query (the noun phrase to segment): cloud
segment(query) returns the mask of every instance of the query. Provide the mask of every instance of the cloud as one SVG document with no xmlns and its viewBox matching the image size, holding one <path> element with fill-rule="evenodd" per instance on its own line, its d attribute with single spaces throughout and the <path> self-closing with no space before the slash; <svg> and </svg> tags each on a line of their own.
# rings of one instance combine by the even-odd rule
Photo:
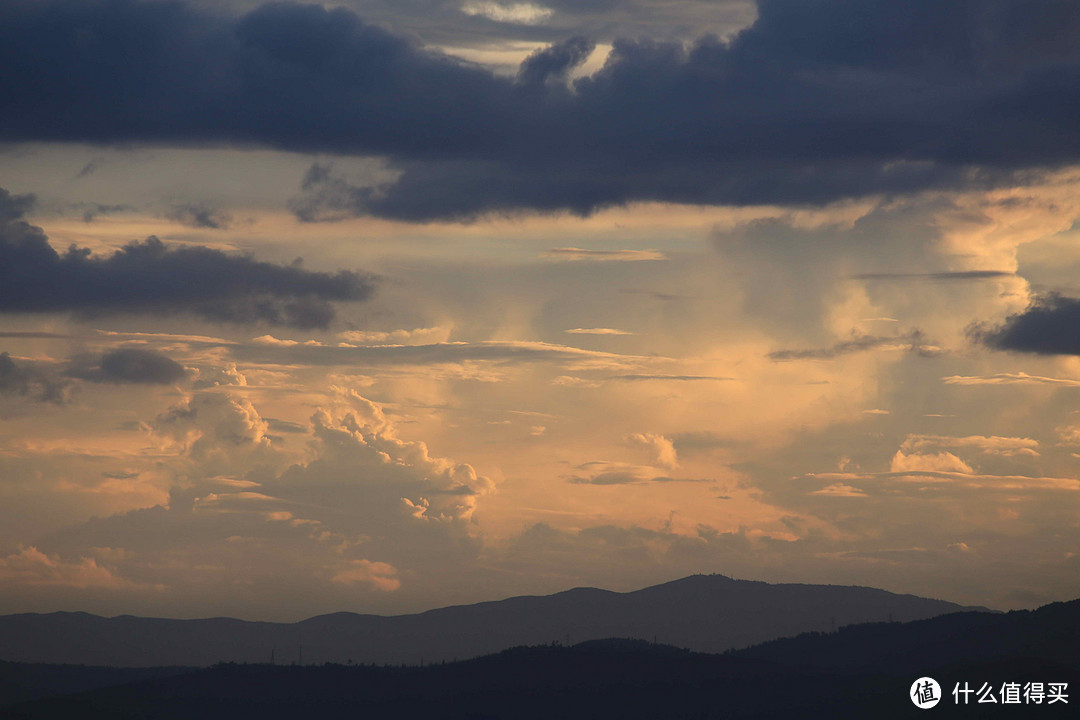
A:
<svg viewBox="0 0 1080 720">
<path fill-rule="evenodd" d="M 737 378 L 720 376 L 679 375 L 661 374 L 623 374 L 619 375 L 610 376 L 608 380 L 629 381 L 631 382 L 644 381 L 735 381 Z"/>
<path fill-rule="evenodd" d="M 181 365 L 170 358 L 156 351 L 138 348 L 120 348 L 106 353 L 96 362 L 88 357 L 77 358 L 73 367 L 68 370 L 67 375 L 94 382 L 128 383 L 141 384 L 175 384 L 186 379 L 187 373 Z"/>
<path fill-rule="evenodd" d="M 972 467 L 950 452 L 932 453 L 906 453 L 902 450 L 898 450 L 891 460 L 890 472 L 894 473 L 921 472 L 974 474 Z"/>
<path fill-rule="evenodd" d="M 16 363 L 6 351 L 0 354 L 0 395 L 13 395 L 30 397 L 37 400 L 59 404 L 66 402 L 68 398 L 68 384 L 53 374 L 38 369 L 34 366 Z"/>
<path fill-rule="evenodd" d="M 92 175 L 106 163 L 105 159 L 101 157 L 95 157 L 86 163 L 75 176 L 75 179 L 83 179 Z"/>
<path fill-rule="evenodd" d="M 348 389 L 334 388 L 301 428 L 289 422 L 293 451 L 273 442 L 268 432 L 282 423 L 266 419 L 247 397 L 223 388 L 196 391 L 145 425 L 156 447 L 154 466 L 169 490 L 168 502 L 84 521 L 46 536 L 35 546 L 47 558 L 94 558 L 103 566 L 98 548 L 111 548 L 110 573 L 116 577 L 167 588 L 168 603 L 199 607 L 237 600 L 227 614 L 239 613 L 242 606 L 275 608 L 271 612 L 312 613 L 312 592 L 323 598 L 313 606 L 328 612 L 361 600 L 408 594 L 413 602 L 428 602 L 463 572 L 468 572 L 483 541 L 473 515 L 481 499 L 495 491 L 495 483 L 467 464 L 432 455 L 424 442 L 397 437 L 394 417 L 377 404 Z M 12 585 L 25 590 L 34 580 L 12 577 Z M 4 578 L 4 561 L 0 555 L 0 583 Z"/>
<path fill-rule="evenodd" d="M 110 255 L 98 256 L 73 245 L 62 254 L 53 249 L 42 229 L 20 220 L 33 203 L 33 196 L 13 196 L 0 187 L 0 313 L 71 312 L 86 316 L 111 313 L 170 315 L 189 312 L 209 321 L 316 328 L 326 327 L 336 315 L 330 301 L 366 300 L 373 292 L 372 278 L 355 272 L 322 273 L 305 270 L 296 263 L 286 267 L 258 261 L 249 256 L 233 255 L 201 246 L 169 247 L 153 236 L 141 242 L 132 242 Z"/>
<path fill-rule="evenodd" d="M 949 487 L 966 490 L 989 490 L 1007 492 L 1038 490 L 1080 492 L 1080 480 L 1064 477 L 1041 477 L 1017 475 L 1000 475 L 982 474 L 960 470 L 938 470 L 913 468 L 879 473 L 812 473 L 804 477 L 827 482 L 834 481 L 854 482 L 875 480 L 912 485 Z M 947 458 L 915 459 L 912 464 L 963 466 L 962 460 L 958 463 Z"/>
<path fill-rule="evenodd" d="M 331 578 L 332 582 L 348 585 L 359 583 L 368 584 L 379 590 L 390 592 L 400 589 L 401 583 L 395 576 L 398 571 L 390 564 L 383 562 L 374 562 L 364 559 L 350 561 L 348 566 L 336 572 Z"/>
<path fill-rule="evenodd" d="M 433 342 L 446 342 L 451 334 L 452 326 L 437 326 L 425 328 L 417 328 L 410 330 L 401 329 L 390 331 L 373 331 L 369 330 L 361 331 L 357 330 L 340 332 L 336 336 L 347 343 L 370 344 L 393 344 L 410 345 L 427 344 Z"/>
<path fill-rule="evenodd" d="M 132 206 L 125 204 L 78 203 L 74 207 L 82 210 L 82 218 L 84 222 L 89 223 L 94 221 L 98 216 L 107 215 L 134 210 Z"/>
<path fill-rule="evenodd" d="M 784 361 L 804 359 L 831 359 L 845 355 L 872 350 L 908 350 L 925 355 L 939 354 L 940 349 L 932 345 L 925 344 L 923 334 L 918 331 L 913 331 L 905 335 L 889 336 L 859 336 L 852 340 L 839 342 L 829 347 L 799 350 L 780 350 L 769 353 L 768 357 L 775 361 Z"/>
<path fill-rule="evenodd" d="M 209 229 L 226 229 L 231 221 L 231 217 L 228 213 L 212 207 L 205 203 L 184 203 L 173 206 L 165 215 L 166 218 L 192 228 Z"/>
<path fill-rule="evenodd" d="M 669 469 L 674 469 L 679 466 L 677 452 L 672 440 L 659 434 L 653 433 L 634 433 L 627 438 L 632 443 L 649 449 L 653 456 L 653 460 L 660 466 Z"/>
<path fill-rule="evenodd" d="M 868 494 L 852 486 L 842 483 L 836 483 L 811 493 L 813 495 L 820 495 L 833 497 L 866 498 Z"/>
<path fill-rule="evenodd" d="M 575 37 L 534 52 L 521 63 L 517 77 L 521 84 L 534 85 L 552 81 L 564 82 L 571 71 L 585 61 L 595 48 L 595 43 L 587 38 Z"/>
<path fill-rule="evenodd" d="M 617 39 L 603 69 L 572 83 L 524 83 L 422 48 L 341 8 L 273 2 L 236 17 L 192 3 L 145 3 L 132 0 L 38 1 L 0 6 L 0 65 L 19 69 L 0 78 L 0 97 L 11 98 L 0 120 L 0 140 L 73 142 L 232 143 L 298 152 L 380 156 L 400 175 L 390 183 L 343 193 L 338 211 L 420 221 L 524 210 L 590 213 L 598 208 L 638 201 L 725 204 L 822 203 L 844 198 L 947 187 L 979 187 L 1014 180 L 1018 171 L 1060 167 L 1080 160 L 1080 140 L 1073 106 L 1080 84 L 1080 10 L 1072 0 L 1010 0 L 978 5 L 952 0 L 899 9 L 893 0 L 759 0 L 757 21 L 727 42 L 709 35 L 691 43 Z M 468 2 L 462 9 L 499 22 L 540 22 L 550 9 L 528 3 Z M 569 40 L 525 63 L 522 76 L 549 77 L 578 59 L 584 46 Z"/>
<path fill-rule="evenodd" d="M 710 482 L 706 479 L 694 478 L 678 478 L 669 476 L 664 470 L 674 469 L 673 465 L 661 469 L 656 467 L 604 461 L 594 461 L 579 465 L 574 469 L 586 471 L 582 474 L 573 475 L 567 478 L 570 483 L 577 484 L 606 486 L 611 485 L 630 485 L 679 482 L 693 483 Z M 673 447 L 664 459 L 675 463 L 675 452 Z"/>
<path fill-rule="evenodd" d="M 987 376 L 949 376 L 942 379 L 944 383 L 955 385 L 1055 385 L 1069 387 L 1080 387 L 1080 380 L 1035 376 L 1022 372 L 1015 373 L 999 373 Z"/>
<path fill-rule="evenodd" d="M 988 454 L 1007 456 L 1025 455 L 1030 456 L 1038 456 L 1039 442 L 1030 438 L 987 436 L 952 437 L 936 435 L 908 435 L 900 447 L 902 451 L 921 450 L 927 448 L 969 448 L 978 450 Z"/>
<path fill-rule="evenodd" d="M 504 4 L 483 0 L 467 0 L 461 7 L 461 11 L 467 15 L 482 16 L 496 22 L 517 24 L 532 25 L 545 22 L 553 13 L 552 9 L 530 3 L 516 3 Z"/>
<path fill-rule="evenodd" d="M 656 250 L 590 250 L 572 247 L 554 248 L 545 251 L 544 256 L 550 259 L 569 261 L 618 261 L 629 262 L 659 260 L 667 259 L 664 254 Z"/>
<path fill-rule="evenodd" d="M 576 334 L 620 336 L 632 335 L 635 333 L 612 328 L 576 328 L 563 331 L 569 334 Z"/>
<path fill-rule="evenodd" d="M 921 273 L 863 273 L 852 275 L 852 279 L 867 280 L 916 280 L 939 281 L 955 281 L 989 279 L 1005 277 L 1014 277 L 1016 273 L 1003 271 L 983 270 L 974 270 L 970 271 L 960 271 Z M 894 321 L 888 318 L 876 318 L 881 320 Z"/>
<path fill-rule="evenodd" d="M 581 369 L 612 369 L 638 365 L 653 358 L 602 352 L 544 342 L 522 341 L 445 342 L 414 345 L 328 345 L 313 341 L 301 342 L 278 339 L 268 335 L 257 338 L 250 343 L 228 345 L 230 351 L 239 359 L 250 362 L 275 363 L 294 363 L 327 366 L 340 365 L 370 366 L 391 365 L 427 365 L 484 361 L 503 364 L 548 362 Z"/>
<path fill-rule="evenodd" d="M 57 586 L 82 589 L 91 588 L 130 588 L 133 583 L 115 575 L 109 568 L 101 565 L 93 557 L 81 557 L 78 562 L 67 561 L 55 555 L 47 555 L 33 546 L 19 547 L 19 552 L 0 558 L 0 586 L 21 586 L 42 587 Z"/>
<path fill-rule="evenodd" d="M 975 327 L 969 332 L 974 338 L 995 349 L 1048 355 L 1053 354 L 1080 355 L 1080 299 L 1066 297 L 1055 294 L 1037 298 L 1033 304 L 1021 313 L 1008 317 L 1002 325 L 996 328 Z"/>
</svg>

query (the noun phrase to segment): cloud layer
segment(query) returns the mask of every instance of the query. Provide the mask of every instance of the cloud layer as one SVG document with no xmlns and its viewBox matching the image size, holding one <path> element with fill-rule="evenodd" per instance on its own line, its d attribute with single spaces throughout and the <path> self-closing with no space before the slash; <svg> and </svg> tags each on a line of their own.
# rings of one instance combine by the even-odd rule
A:
<svg viewBox="0 0 1080 720">
<path fill-rule="evenodd" d="M 576 37 L 528 58 L 515 79 L 430 52 L 347 11 L 283 3 L 263 5 L 239 17 L 205 11 L 194 4 L 104 0 L 71 3 L 46 0 L 5 3 L 0 10 L 0 65 L 22 69 L 0 78 L 0 139 L 91 142 L 234 143 L 296 151 L 383 156 L 400 175 L 383 186 L 358 187 L 322 171 L 309 175 L 296 211 L 317 219 L 325 205 L 331 211 L 427 221 L 522 209 L 587 213 L 604 206 L 650 200 L 713 204 L 818 203 L 848 197 L 948 186 L 982 186 L 1011 179 L 1018 170 L 1059 167 L 1080 158 L 1080 137 L 1076 109 L 1080 100 L 1080 7 L 1070 0 L 1000 0 L 978 4 L 956 0 L 902 7 L 889 0 L 758 0 L 758 20 L 728 43 L 706 36 L 687 48 L 677 43 L 617 40 L 604 69 L 571 85 L 556 80 L 584 58 L 590 42 Z"/>
</svg>

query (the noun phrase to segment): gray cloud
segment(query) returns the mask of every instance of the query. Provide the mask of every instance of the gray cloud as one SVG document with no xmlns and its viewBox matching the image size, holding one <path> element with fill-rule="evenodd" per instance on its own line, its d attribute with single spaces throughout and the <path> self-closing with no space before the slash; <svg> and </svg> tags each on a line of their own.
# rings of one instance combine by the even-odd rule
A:
<svg viewBox="0 0 1080 720">
<path fill-rule="evenodd" d="M 957 0 L 898 7 L 894 0 L 758 0 L 758 19 L 729 43 L 707 35 L 694 43 L 617 40 L 603 70 L 573 83 L 523 82 L 421 48 L 340 8 L 269 3 L 236 18 L 187 3 L 146 3 L 133 0 L 39 1 L 0 6 L 0 65 L 20 69 L 0 77 L 0 139 L 10 141 L 237 143 L 295 151 L 381 156 L 399 176 L 388 184 L 364 188 L 310 178 L 297 213 L 328 203 L 337 212 L 414 220 L 459 219 L 522 209 L 586 214 L 605 206 L 648 200 L 709 204 L 820 203 L 848 197 L 949 187 L 981 187 L 1016 180 L 1016 172 L 1060 167 L 1080 159 L 1080 134 L 1075 111 L 1080 98 L 1080 6 L 1070 0 L 1001 0 L 978 4 Z M 527 61 L 520 76 L 547 78 L 578 60 L 586 45 L 573 39 Z"/>
<path fill-rule="evenodd" d="M 13 196 L 0 187 L 0 313 L 74 312 L 85 315 L 112 313 L 160 314 L 191 313 L 215 322 L 260 323 L 308 328 L 326 327 L 336 315 L 330 301 L 367 300 L 373 289 L 371 277 L 352 272 L 323 273 L 304 270 L 298 263 L 280 266 L 199 246 L 169 247 L 153 236 L 141 242 L 130 243 L 111 255 L 95 257 L 74 245 L 62 254 L 53 249 L 42 229 L 22 221 L 22 215 L 33 203 L 33 196 Z"/>
<path fill-rule="evenodd" d="M 577 36 L 533 53 L 521 63 L 517 77 L 518 82 L 527 85 L 537 85 L 554 81 L 560 82 L 565 81 L 570 71 L 584 62 L 595 48 L 595 43 L 588 38 Z"/>
<path fill-rule="evenodd" d="M 98 157 L 96 157 L 87 162 L 76 175 L 74 179 L 83 179 L 90 176 L 96 172 L 105 164 L 105 159 Z"/>
<path fill-rule="evenodd" d="M 204 203 L 182 203 L 174 206 L 165 214 L 166 218 L 189 227 L 207 229 L 226 229 L 231 221 L 231 217 L 228 213 Z"/>
<path fill-rule="evenodd" d="M 1038 299 L 1022 313 L 1008 317 L 1002 325 L 996 328 L 972 327 L 968 333 L 976 340 L 996 349 L 1048 355 L 1057 354 L 1080 355 L 1080 299 L 1051 294 Z"/>
<path fill-rule="evenodd" d="M 854 279 L 865 280 L 917 280 L 940 281 L 954 281 L 991 279 L 1005 277 L 1013 277 L 1017 273 L 1002 271 L 978 270 L 972 271 L 934 272 L 926 273 L 862 273 L 850 276 Z"/>
<path fill-rule="evenodd" d="M 133 210 L 134 208 L 127 204 L 79 203 L 75 205 L 76 209 L 81 209 L 83 221 L 89 223 L 95 220 L 98 216 L 111 214 Z"/>
<path fill-rule="evenodd" d="M 904 335 L 892 336 L 860 336 L 851 340 L 839 342 L 829 347 L 798 350 L 780 350 L 769 353 L 768 357 L 775 361 L 783 361 L 805 359 L 829 359 L 858 352 L 899 347 L 906 347 L 912 351 L 925 355 L 935 355 L 941 351 L 937 348 L 926 344 L 924 336 L 917 330 Z"/>
<path fill-rule="evenodd" d="M 0 354 L 0 395 L 19 396 L 29 397 L 40 401 L 61 404 L 67 401 L 68 388 L 65 382 L 28 364 L 16 363 L 6 351 Z"/>
<path fill-rule="evenodd" d="M 171 384 L 181 382 L 187 377 L 187 373 L 181 365 L 165 355 L 155 351 L 138 348 L 119 348 L 106 353 L 99 359 L 84 357 L 76 358 L 67 375 L 94 382 L 151 384 Z"/>
</svg>

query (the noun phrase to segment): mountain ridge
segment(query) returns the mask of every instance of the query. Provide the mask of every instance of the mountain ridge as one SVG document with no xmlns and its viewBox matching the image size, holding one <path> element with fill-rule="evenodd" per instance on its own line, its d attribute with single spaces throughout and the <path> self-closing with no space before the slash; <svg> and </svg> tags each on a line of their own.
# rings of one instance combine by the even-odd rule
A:
<svg viewBox="0 0 1080 720">
<path fill-rule="evenodd" d="M 592 588 L 575 588 L 550 595 L 532 595 L 433 609 L 413 614 L 388 616 L 342 612 L 319 615 L 293 623 L 276 623 L 223 617 L 183 620 L 124 615 L 107 618 L 81 612 L 0 616 L 0 660 L 140 667 L 159 665 L 207 666 L 220 662 L 307 662 L 414 663 L 462 659 L 497 652 L 508 647 L 620 637 L 654 640 L 702 652 L 719 652 L 805 632 L 831 630 L 839 626 L 890 619 L 915 620 L 968 609 L 953 603 L 858 586 L 766 583 L 733 579 L 722 575 L 697 575 L 624 593 Z"/>
</svg>

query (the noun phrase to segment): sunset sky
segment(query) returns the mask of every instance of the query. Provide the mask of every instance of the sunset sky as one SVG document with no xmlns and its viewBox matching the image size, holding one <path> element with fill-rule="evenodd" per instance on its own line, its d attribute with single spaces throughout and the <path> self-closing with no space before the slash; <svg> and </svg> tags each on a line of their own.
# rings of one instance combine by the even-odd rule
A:
<svg viewBox="0 0 1080 720">
<path fill-rule="evenodd" d="M 346 0 L 321 6 L 241 0 L 4 0 L 0 5 L 0 564 L 0 613 L 78 610 L 107 614 L 293 620 L 332 611 L 398 613 L 587 585 L 625 591 L 699 572 L 775 582 L 856 584 L 1009 610 L 1080 597 L 1080 4 L 1072 0 Z"/>
</svg>

